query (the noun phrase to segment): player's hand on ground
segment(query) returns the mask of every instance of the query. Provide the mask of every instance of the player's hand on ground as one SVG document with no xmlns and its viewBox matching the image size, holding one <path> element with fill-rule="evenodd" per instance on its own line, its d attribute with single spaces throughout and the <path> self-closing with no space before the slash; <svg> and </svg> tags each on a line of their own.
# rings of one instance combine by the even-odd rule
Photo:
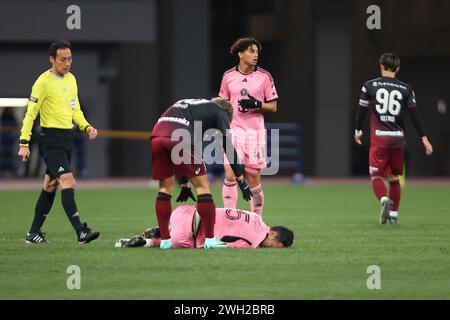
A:
<svg viewBox="0 0 450 320">
<path fill-rule="evenodd" d="M 23 162 L 26 162 L 29 158 L 31 153 L 28 147 L 20 147 L 18 152 L 18 156 L 21 157 Z"/>
<path fill-rule="evenodd" d="M 249 187 L 244 178 L 242 176 L 241 180 L 239 177 L 237 180 L 238 185 L 242 193 L 244 200 L 249 201 L 253 195 L 251 192 Z"/>
<path fill-rule="evenodd" d="M 98 130 L 92 126 L 89 126 L 86 131 L 90 140 L 92 140 L 96 138 L 98 134 Z"/>
<path fill-rule="evenodd" d="M 424 136 L 423 138 L 422 136 L 422 141 L 425 148 L 425 152 L 427 156 L 430 156 L 433 152 L 433 148 L 431 144 L 426 136 Z"/>
<path fill-rule="evenodd" d="M 361 136 L 362 138 L 363 132 L 360 130 L 355 130 L 354 137 L 355 141 L 357 144 L 362 145 Z"/>
<path fill-rule="evenodd" d="M 194 201 L 196 201 L 196 199 L 193 194 L 191 188 L 186 186 L 182 186 L 180 193 L 176 200 L 176 202 L 185 202 L 190 198 Z"/>
<path fill-rule="evenodd" d="M 244 99 L 238 100 L 239 105 L 243 108 L 246 109 L 258 109 L 262 107 L 262 102 L 256 99 L 252 96 L 249 93 L 248 95 L 248 99 Z"/>
</svg>

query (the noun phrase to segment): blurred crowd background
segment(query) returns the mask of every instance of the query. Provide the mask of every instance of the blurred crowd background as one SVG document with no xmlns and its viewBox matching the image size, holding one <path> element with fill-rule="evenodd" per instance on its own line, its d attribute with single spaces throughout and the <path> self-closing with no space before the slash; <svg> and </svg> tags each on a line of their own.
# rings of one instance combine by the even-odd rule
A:
<svg viewBox="0 0 450 320">
<path fill-rule="evenodd" d="M 28 97 L 38 75 L 50 67 L 47 50 L 50 43 L 61 38 L 72 42 L 74 63 L 71 69 L 78 79 L 79 95 L 85 116 L 100 130 L 129 131 L 150 131 L 163 110 L 178 99 L 217 96 L 223 72 L 237 64 L 237 59 L 229 54 L 229 47 L 240 36 L 251 36 L 260 40 L 263 47 L 258 64 L 272 73 L 279 96 L 278 112 L 265 117 L 269 127 L 281 128 L 280 175 L 302 174 L 307 176 L 330 177 L 364 176 L 368 174 L 368 116 L 363 147 L 358 146 L 353 142 L 354 118 L 362 83 L 379 75 L 378 58 L 385 51 L 394 52 L 402 58 L 399 79 L 412 85 L 416 93 L 419 111 L 436 153 L 430 159 L 425 156 L 417 133 L 409 120 L 405 117 L 407 142 L 406 153 L 407 174 L 411 176 L 448 176 L 450 172 L 450 117 L 447 105 L 450 99 L 450 0 L 399 0 L 395 1 L 337 0 L 127 0 L 76 1 L 54 0 L 0 0 L 0 97 Z M 119 134 L 105 135 L 89 144 L 83 134 L 76 140 L 77 150 L 74 157 L 76 174 L 80 177 L 150 176 L 151 158 L 148 139 Z M 23 165 L 16 155 L 18 148 L 18 134 L 25 108 L 0 108 L 0 177 L 40 176 L 43 169 L 36 147 L 29 163 Z M 381 16 L 380 29 L 368 29 L 367 20 L 372 16 L 366 9 L 371 5 L 378 5 Z M 79 9 L 79 28 L 69 28 L 74 12 Z M 40 132 L 37 122 L 34 131 Z"/>
</svg>

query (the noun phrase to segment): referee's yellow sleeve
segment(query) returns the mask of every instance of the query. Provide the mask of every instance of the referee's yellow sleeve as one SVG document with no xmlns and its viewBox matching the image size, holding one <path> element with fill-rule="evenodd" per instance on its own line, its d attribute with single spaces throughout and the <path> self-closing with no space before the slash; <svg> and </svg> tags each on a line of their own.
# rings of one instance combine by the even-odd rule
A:
<svg viewBox="0 0 450 320">
<path fill-rule="evenodd" d="M 81 108 L 78 97 L 77 95 L 76 100 L 76 104 L 75 109 L 73 114 L 73 118 L 74 122 L 78 125 L 81 131 L 86 131 L 87 127 L 90 125 L 88 121 L 86 120 L 82 111 Z"/>
<path fill-rule="evenodd" d="M 34 121 L 36 118 L 40 108 L 42 104 L 45 99 L 46 93 L 46 85 L 44 81 L 43 82 L 40 77 L 33 85 L 31 95 L 30 95 L 26 113 L 23 122 L 21 132 L 20 140 L 27 141 L 29 142 L 31 137 L 31 133 Z M 29 143 L 20 143 L 20 146 L 26 147 Z"/>
</svg>

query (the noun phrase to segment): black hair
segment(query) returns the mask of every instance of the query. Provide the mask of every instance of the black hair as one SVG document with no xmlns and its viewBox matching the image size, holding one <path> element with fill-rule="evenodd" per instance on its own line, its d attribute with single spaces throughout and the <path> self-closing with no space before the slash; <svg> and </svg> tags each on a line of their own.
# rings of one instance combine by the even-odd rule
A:
<svg viewBox="0 0 450 320">
<path fill-rule="evenodd" d="M 380 57 L 379 62 L 380 65 L 383 65 L 384 70 L 389 71 L 396 72 L 398 68 L 399 66 L 400 68 L 400 59 L 396 54 L 387 52 Z"/>
<path fill-rule="evenodd" d="M 271 227 L 270 230 L 278 233 L 276 240 L 282 243 L 284 247 L 288 247 L 292 245 L 294 237 L 294 235 L 293 231 L 285 227 L 281 226 L 274 226 L 276 227 Z"/>
<path fill-rule="evenodd" d="M 59 40 L 59 41 L 52 43 L 49 48 L 49 55 L 54 57 L 55 59 L 57 52 L 58 49 L 63 49 L 67 48 L 72 49 L 71 44 L 69 41 L 65 40 Z"/>
<path fill-rule="evenodd" d="M 262 48 L 261 44 L 257 39 L 249 37 L 242 37 L 244 38 L 240 38 L 234 42 L 230 49 L 230 54 L 234 55 L 234 54 L 238 55 L 238 52 L 243 52 L 249 48 L 250 46 L 255 45 L 257 46 L 259 52 L 261 52 Z"/>
</svg>

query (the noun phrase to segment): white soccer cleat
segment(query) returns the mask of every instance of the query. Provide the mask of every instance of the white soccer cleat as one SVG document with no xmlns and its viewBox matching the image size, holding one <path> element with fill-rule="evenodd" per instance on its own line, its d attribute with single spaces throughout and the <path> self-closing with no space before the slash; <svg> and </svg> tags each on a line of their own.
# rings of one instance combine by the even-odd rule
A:
<svg viewBox="0 0 450 320">
<path fill-rule="evenodd" d="M 382 197 L 380 201 L 382 206 L 380 214 L 380 223 L 382 224 L 386 224 L 390 219 L 390 212 L 393 206 L 393 201 L 387 197 L 385 196 L 383 197 Z"/>
<path fill-rule="evenodd" d="M 390 211 L 389 217 L 390 216 L 389 220 L 389 224 L 397 224 L 398 222 L 398 211 Z"/>
<path fill-rule="evenodd" d="M 122 247 L 126 247 L 126 243 L 130 240 L 129 239 L 123 238 L 120 239 L 115 242 L 115 247 L 118 248 Z"/>
</svg>

